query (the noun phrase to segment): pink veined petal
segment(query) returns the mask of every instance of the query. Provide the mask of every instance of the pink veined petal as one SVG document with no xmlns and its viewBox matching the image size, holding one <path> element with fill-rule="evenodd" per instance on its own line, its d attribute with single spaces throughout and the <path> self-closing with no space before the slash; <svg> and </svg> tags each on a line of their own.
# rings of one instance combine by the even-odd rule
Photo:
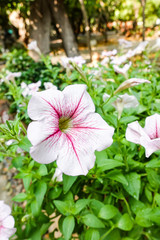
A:
<svg viewBox="0 0 160 240">
<path fill-rule="evenodd" d="M 93 102 L 90 96 L 86 91 L 86 85 L 80 84 L 74 84 L 76 85 L 71 85 L 66 87 L 63 91 L 65 102 L 65 108 L 63 114 L 66 115 L 70 116 L 72 119 L 78 116 L 78 117 L 85 118 L 86 113 L 95 111 L 95 107 Z"/>
<path fill-rule="evenodd" d="M 28 107 L 28 113 L 29 117 L 33 120 L 40 120 L 44 118 L 45 116 L 46 118 L 49 116 L 59 117 L 62 115 L 61 110 L 62 106 L 64 106 L 63 97 L 63 96 L 62 92 L 58 90 L 53 90 L 52 88 L 41 92 L 37 92 L 33 94 L 29 102 Z"/>
<path fill-rule="evenodd" d="M 56 132 L 48 137 L 40 143 L 36 145 L 31 147 L 30 152 L 30 153 L 34 160 L 40 163 L 47 164 L 52 162 L 56 160 L 59 152 L 60 150 L 63 151 L 63 147 L 61 150 L 61 144 L 63 136 L 63 135 L 58 129 L 57 132 Z"/>
<path fill-rule="evenodd" d="M 142 137 L 140 136 L 145 136 L 148 140 L 148 137 L 146 133 L 144 132 L 143 128 L 139 125 L 138 121 L 134 121 L 136 122 L 133 122 L 129 124 L 128 125 L 126 132 L 126 139 L 131 142 L 138 144 L 141 144 L 140 138 Z"/>
<path fill-rule="evenodd" d="M 27 136 L 30 141 L 33 144 L 31 145 L 36 145 L 43 141 L 44 140 L 51 135 L 53 135 L 59 128 L 59 119 L 56 117 L 49 116 L 48 118 L 45 118 L 39 121 L 34 121 L 29 124 L 27 131 Z"/>
<path fill-rule="evenodd" d="M 154 115 L 147 117 L 145 121 L 145 125 L 144 129 L 147 134 L 151 139 L 160 138 L 160 115 L 158 114 L 154 114 Z"/>
<path fill-rule="evenodd" d="M 158 150 L 160 150 L 160 138 L 156 139 L 150 140 L 144 137 L 142 137 L 141 140 L 141 144 L 145 149 L 145 153 L 146 157 L 148 157 L 154 152 Z"/>
<path fill-rule="evenodd" d="M 64 138 L 63 149 L 59 154 L 57 161 L 58 166 L 65 174 L 74 176 L 77 175 L 86 175 L 89 169 L 93 167 L 95 162 L 95 158 L 94 151 L 96 150 L 100 151 L 111 145 L 113 141 L 112 138 L 114 132 L 114 128 L 109 126 L 100 116 L 99 114 L 94 113 L 90 113 L 83 122 L 76 123 L 73 119 L 73 127 L 69 130 L 67 132 Z"/>
<path fill-rule="evenodd" d="M 9 214 L 10 216 L 11 210 L 10 206 L 9 206 L 3 203 L 5 202 L 1 201 L 0 202 L 0 221 L 1 221 L 7 217 Z"/>
<path fill-rule="evenodd" d="M 8 228 L 3 228 L 1 229 L 0 230 L 0 240 L 7 240 L 16 232 L 16 228 L 10 228 L 12 229 Z"/>
<path fill-rule="evenodd" d="M 2 222 L 2 226 L 6 228 L 13 228 L 15 223 L 13 216 L 9 215 L 9 216 L 5 218 Z"/>
</svg>

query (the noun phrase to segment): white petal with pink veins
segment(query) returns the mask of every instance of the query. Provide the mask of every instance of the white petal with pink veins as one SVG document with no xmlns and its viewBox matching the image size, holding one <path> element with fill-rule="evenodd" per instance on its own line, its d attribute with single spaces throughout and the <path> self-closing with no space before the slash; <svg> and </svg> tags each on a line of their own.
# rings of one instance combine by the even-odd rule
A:
<svg viewBox="0 0 160 240">
<path fill-rule="evenodd" d="M 58 90 L 49 89 L 44 91 L 35 93 L 31 98 L 28 105 L 28 113 L 29 117 L 33 120 L 40 120 L 44 118 L 49 116 L 58 117 L 61 113 L 61 106 L 65 105 L 64 104 L 63 100 L 63 96 L 62 92 Z M 57 100 L 58 98 L 58 102 Z"/>
<path fill-rule="evenodd" d="M 13 228 L 15 223 L 14 219 L 10 214 L 9 216 L 5 218 L 2 222 L 3 227 L 8 228 Z"/>
<path fill-rule="evenodd" d="M 133 122 L 129 124 L 128 125 L 126 132 L 126 138 L 127 140 L 137 144 L 141 144 L 140 139 L 142 135 L 145 135 L 147 138 L 147 133 L 146 135 L 143 129 L 139 124 L 138 121 L 134 121 L 136 122 Z"/>
<path fill-rule="evenodd" d="M 151 139 L 160 138 L 160 115 L 158 114 L 154 114 L 154 115 L 147 117 L 145 121 L 145 125 L 144 129 L 145 131 Z"/>
</svg>

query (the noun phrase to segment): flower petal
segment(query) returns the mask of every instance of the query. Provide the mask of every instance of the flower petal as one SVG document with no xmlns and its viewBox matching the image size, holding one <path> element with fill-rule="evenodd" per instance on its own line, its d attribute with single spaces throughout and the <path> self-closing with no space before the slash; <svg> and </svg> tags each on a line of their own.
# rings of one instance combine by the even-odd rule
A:
<svg viewBox="0 0 160 240">
<path fill-rule="evenodd" d="M 136 122 L 133 122 L 129 124 L 128 125 L 126 132 L 126 139 L 131 142 L 138 144 L 141 144 L 140 137 L 144 135 L 146 137 L 148 137 L 141 126 L 139 125 L 138 121 L 134 121 Z"/>
<path fill-rule="evenodd" d="M 40 120 L 51 115 L 57 116 L 61 115 L 61 106 L 63 106 L 62 101 L 63 103 L 63 96 L 62 92 L 58 90 L 53 90 L 52 88 L 41 92 L 36 92 L 31 98 L 28 105 L 28 114 L 31 119 L 36 120 Z M 57 100 L 58 98 L 58 102 Z"/>
<path fill-rule="evenodd" d="M 10 206 L 9 206 L 3 203 L 5 202 L 1 201 L 0 202 L 0 221 L 1 221 L 7 217 L 9 214 L 10 216 L 11 210 Z"/>
<path fill-rule="evenodd" d="M 36 145 L 31 147 L 30 152 L 30 153 L 34 160 L 40 163 L 47 164 L 52 162 L 56 160 L 57 158 L 58 152 L 60 151 L 61 145 L 62 134 L 58 129 L 58 131 L 54 133 L 54 134 L 47 138 L 43 141 Z M 63 150 L 63 149 L 61 150 L 62 152 Z"/>
<path fill-rule="evenodd" d="M 13 228 L 15 223 L 13 216 L 9 215 L 9 216 L 5 218 L 2 222 L 3 227 L 8 228 Z"/>
<path fill-rule="evenodd" d="M 160 138 L 160 115 L 158 114 L 154 114 L 154 115 L 147 117 L 145 121 L 145 125 L 144 129 L 147 134 L 151 139 Z"/>
<path fill-rule="evenodd" d="M 73 120 L 73 126 L 66 134 L 63 145 L 63 151 L 60 152 L 57 160 L 57 164 L 61 171 L 68 175 L 76 176 L 77 175 L 86 175 L 90 169 L 94 166 L 95 159 L 94 150 L 100 151 L 111 145 L 113 141 L 112 139 L 114 128 L 109 126 L 101 117 L 98 113 L 91 113 L 87 115 L 85 120 L 77 122 L 77 118 Z"/>
<path fill-rule="evenodd" d="M 145 149 L 145 153 L 146 157 L 148 157 L 154 152 L 158 150 L 160 150 L 160 138 L 151 140 L 149 138 L 145 138 L 143 135 L 141 138 L 141 144 Z"/>
</svg>

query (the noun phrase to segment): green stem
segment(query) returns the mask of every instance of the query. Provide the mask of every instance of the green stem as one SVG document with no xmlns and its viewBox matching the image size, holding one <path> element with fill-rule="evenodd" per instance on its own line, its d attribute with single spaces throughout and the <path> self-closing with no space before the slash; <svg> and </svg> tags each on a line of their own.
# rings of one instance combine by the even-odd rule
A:
<svg viewBox="0 0 160 240">
<path fill-rule="evenodd" d="M 128 203 L 126 199 L 124 197 L 123 199 L 126 205 L 127 209 L 128 212 L 131 217 L 132 217 L 132 214 Z"/>
<path fill-rule="evenodd" d="M 111 233 L 112 231 L 115 227 L 116 226 L 112 226 L 100 239 L 98 240 L 103 240 L 108 234 L 109 236 L 110 231 Z"/>
</svg>

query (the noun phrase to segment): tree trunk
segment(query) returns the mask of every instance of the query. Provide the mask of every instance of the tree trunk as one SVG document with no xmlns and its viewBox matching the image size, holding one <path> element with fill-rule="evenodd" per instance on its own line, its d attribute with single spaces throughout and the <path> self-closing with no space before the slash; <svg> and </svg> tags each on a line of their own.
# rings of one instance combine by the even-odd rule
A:
<svg viewBox="0 0 160 240">
<path fill-rule="evenodd" d="M 84 2 L 83 0 L 79 0 L 81 6 L 81 10 L 83 15 L 85 27 L 85 30 L 87 38 L 87 45 L 89 50 L 90 60 L 91 62 L 92 60 L 92 53 L 90 41 L 90 29 L 88 19 L 87 13 L 85 7 Z"/>
<path fill-rule="evenodd" d="M 142 40 L 145 41 L 145 10 L 146 4 L 146 0 L 141 0 L 142 9 L 143 13 L 142 11 L 143 25 L 142 36 Z"/>
<path fill-rule="evenodd" d="M 50 52 L 50 33 L 51 21 L 51 17 L 49 8 L 48 3 L 46 0 L 36 0 L 32 2 L 31 1 L 30 16 L 30 39 L 32 40 L 36 40 L 38 45 L 38 46 L 43 54 L 46 54 Z"/>
<path fill-rule="evenodd" d="M 64 7 L 63 0 L 48 0 L 49 6 L 50 4 L 50 9 L 53 17 L 56 23 L 56 26 L 58 29 L 62 39 L 64 48 L 67 56 L 69 57 L 73 57 L 79 55 L 78 46 L 76 42 L 76 40 L 70 23 L 66 12 Z"/>
</svg>

